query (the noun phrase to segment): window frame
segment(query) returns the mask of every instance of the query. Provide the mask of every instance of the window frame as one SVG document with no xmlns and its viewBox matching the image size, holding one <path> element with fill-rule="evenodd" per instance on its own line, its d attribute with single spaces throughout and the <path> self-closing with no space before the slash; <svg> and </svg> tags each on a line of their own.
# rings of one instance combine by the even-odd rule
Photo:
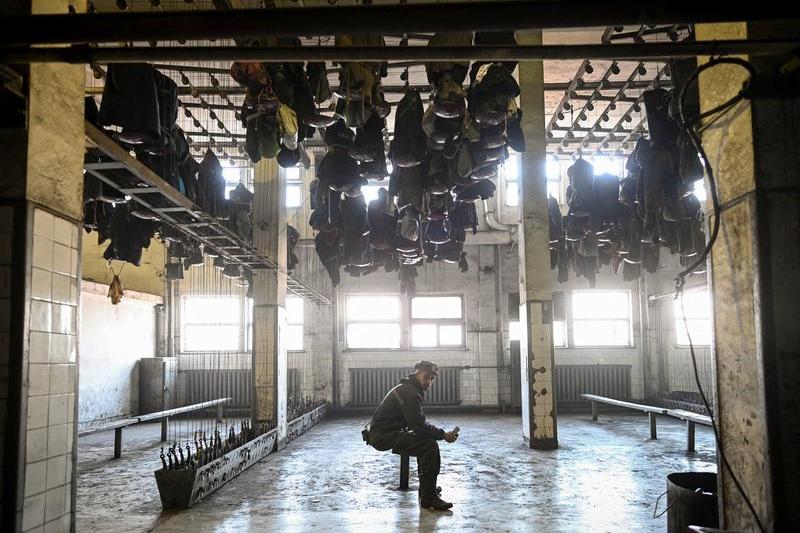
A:
<svg viewBox="0 0 800 533">
<path fill-rule="evenodd" d="M 408 339 L 407 344 L 407 349 L 411 351 L 441 351 L 466 350 L 466 320 L 465 313 L 466 311 L 464 294 L 454 293 L 418 293 L 410 298 L 405 298 L 407 302 Z M 461 306 L 461 318 L 413 318 L 413 299 L 418 297 L 437 298 L 450 298 L 459 297 Z M 437 327 L 437 345 L 428 347 L 419 347 L 413 346 L 413 325 L 435 324 Z M 440 345 L 439 340 L 440 332 L 439 328 L 444 325 L 461 325 L 461 342 L 457 345 Z"/>
<path fill-rule="evenodd" d="M 343 315 L 344 313 L 344 341 L 345 351 L 352 352 L 396 352 L 405 350 L 405 336 L 403 320 L 404 314 L 403 308 L 405 299 L 403 295 L 399 293 L 378 293 L 374 292 L 364 293 L 352 292 L 354 293 L 345 293 Z M 389 324 L 398 323 L 400 333 L 398 346 L 396 348 L 390 347 L 351 347 L 349 343 L 348 331 L 351 324 Z M 399 308 L 398 316 L 395 320 L 381 319 L 350 319 L 348 311 L 348 303 L 352 297 L 393 297 L 398 300 Z"/>
<path fill-rule="evenodd" d="M 304 193 L 303 182 L 302 167 L 297 166 L 286 169 L 282 169 L 283 177 L 285 181 L 285 186 L 284 203 L 287 209 L 290 210 L 302 209 L 304 204 Z M 299 192 L 299 203 L 296 205 L 288 205 L 288 192 L 290 187 L 297 187 Z M 297 169 L 297 177 L 289 177 L 289 170 L 293 169 Z"/>
<path fill-rule="evenodd" d="M 634 311 L 631 290 L 626 288 L 598 288 L 596 289 L 574 289 L 569 291 L 567 317 L 568 315 L 569 327 L 567 332 L 568 344 L 567 348 L 578 349 L 631 349 L 635 347 L 633 327 L 634 317 Z M 628 341 L 626 344 L 578 344 L 575 340 L 576 322 L 600 322 L 612 320 L 624 320 L 620 318 L 576 318 L 575 314 L 574 295 L 577 293 L 600 293 L 598 292 L 615 293 L 625 293 L 627 298 L 628 306 L 628 315 L 626 319 L 627 323 Z"/>
</svg>

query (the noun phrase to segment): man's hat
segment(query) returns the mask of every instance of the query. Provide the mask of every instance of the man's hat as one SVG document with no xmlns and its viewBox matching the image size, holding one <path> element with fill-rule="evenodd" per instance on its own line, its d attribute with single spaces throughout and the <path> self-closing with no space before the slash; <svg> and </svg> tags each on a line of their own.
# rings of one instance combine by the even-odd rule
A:
<svg viewBox="0 0 800 533">
<path fill-rule="evenodd" d="M 438 366 L 434 363 L 430 361 L 422 360 L 415 363 L 414 367 L 415 371 L 423 370 L 432 373 L 436 376 L 438 376 Z"/>
</svg>

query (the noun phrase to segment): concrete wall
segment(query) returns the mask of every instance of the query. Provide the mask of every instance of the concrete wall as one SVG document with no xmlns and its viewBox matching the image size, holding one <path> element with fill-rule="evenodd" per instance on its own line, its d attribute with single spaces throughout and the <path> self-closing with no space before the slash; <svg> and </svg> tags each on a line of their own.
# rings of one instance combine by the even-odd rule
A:
<svg viewBox="0 0 800 533">
<path fill-rule="evenodd" d="M 119 276 L 124 288 L 144 293 L 163 296 L 164 288 L 165 245 L 157 239 L 153 239 L 149 247 L 143 251 L 142 258 L 139 267 L 129 264 L 124 264 L 118 260 L 113 263 L 114 272 L 120 272 Z M 112 274 L 107 261 L 102 257 L 109 243 L 108 240 L 101 245 L 97 245 L 97 232 L 87 234 L 83 231 L 83 245 L 81 259 L 82 279 L 96 282 L 108 286 L 112 280 Z"/>
<path fill-rule="evenodd" d="M 158 297 L 126 290 L 122 302 L 114 306 L 106 296 L 107 286 L 84 281 L 81 292 L 79 383 L 79 425 L 84 426 L 139 413 L 139 358 L 155 356 L 155 317 L 154 306 L 162 301 Z"/>
</svg>

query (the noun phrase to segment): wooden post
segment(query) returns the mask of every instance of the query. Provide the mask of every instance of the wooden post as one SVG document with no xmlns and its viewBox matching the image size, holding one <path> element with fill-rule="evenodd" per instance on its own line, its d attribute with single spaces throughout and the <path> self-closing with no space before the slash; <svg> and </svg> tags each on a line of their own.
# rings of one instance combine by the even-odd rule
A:
<svg viewBox="0 0 800 533">
<path fill-rule="evenodd" d="M 121 427 L 115 428 L 114 433 L 114 459 L 118 459 L 121 458 L 122 438 L 122 429 Z"/>
<path fill-rule="evenodd" d="M 597 421 L 598 417 L 598 411 L 597 402 L 593 400 L 591 401 L 592 419 L 593 421 Z"/>
<path fill-rule="evenodd" d="M 169 421 L 168 417 L 163 417 L 161 423 L 161 442 L 163 442 L 167 441 L 168 437 L 169 425 Z"/>
<path fill-rule="evenodd" d="M 691 420 L 687 420 L 687 451 L 691 452 L 695 452 L 695 422 Z"/>
<path fill-rule="evenodd" d="M 650 438 L 653 439 L 657 439 L 656 415 L 656 414 L 652 412 L 648 413 L 650 425 Z"/>
</svg>

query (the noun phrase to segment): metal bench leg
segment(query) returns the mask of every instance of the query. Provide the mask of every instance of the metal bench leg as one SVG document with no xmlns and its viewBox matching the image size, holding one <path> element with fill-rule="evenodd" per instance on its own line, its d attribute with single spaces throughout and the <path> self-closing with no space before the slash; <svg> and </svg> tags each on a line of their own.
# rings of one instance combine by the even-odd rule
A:
<svg viewBox="0 0 800 533">
<path fill-rule="evenodd" d="M 695 452 L 695 422 L 691 421 L 692 420 L 687 420 L 687 451 L 691 452 Z"/>
<path fill-rule="evenodd" d="M 593 401 L 591 403 L 592 419 L 593 421 L 597 421 L 598 417 L 598 413 L 597 402 Z"/>
<path fill-rule="evenodd" d="M 115 428 L 114 433 L 114 458 L 117 459 L 121 458 L 122 440 L 122 428 Z"/>
<path fill-rule="evenodd" d="M 161 428 L 161 442 L 164 442 L 168 440 L 169 422 L 168 418 L 164 417 L 163 419 L 162 417 Z"/>
<path fill-rule="evenodd" d="M 649 412 L 651 413 L 648 413 L 650 425 L 650 438 L 653 439 L 657 439 L 656 417 L 655 413 Z"/>
<path fill-rule="evenodd" d="M 410 461 L 408 455 L 401 455 L 400 472 L 400 490 L 408 490 L 409 486 L 409 473 Z"/>
</svg>

